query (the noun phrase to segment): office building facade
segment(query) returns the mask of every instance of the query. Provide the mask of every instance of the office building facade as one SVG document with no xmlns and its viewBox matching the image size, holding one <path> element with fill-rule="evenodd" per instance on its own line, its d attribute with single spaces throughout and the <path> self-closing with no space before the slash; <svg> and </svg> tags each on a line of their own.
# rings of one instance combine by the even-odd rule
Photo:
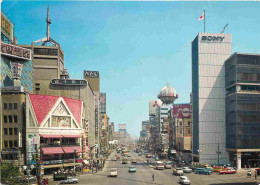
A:
<svg viewBox="0 0 260 185">
<path fill-rule="evenodd" d="M 253 167 L 259 167 L 260 163 L 260 100 L 260 55 L 238 53 L 234 53 L 225 63 L 225 73 L 226 79 L 225 83 L 226 89 L 226 146 L 229 153 L 229 159 L 233 166 L 237 166 L 238 169 L 246 167 L 248 168 Z"/>
<path fill-rule="evenodd" d="M 232 52 L 232 38 L 231 34 L 203 33 L 199 33 L 193 41 L 192 44 L 192 90 L 193 134 L 193 161 L 199 161 L 199 162 L 212 164 L 216 163 L 218 159 L 216 152 L 219 146 L 221 154 L 221 162 L 228 162 L 228 153 L 226 150 L 226 135 L 225 112 L 225 74 L 224 63 L 227 58 L 229 58 Z"/>
</svg>

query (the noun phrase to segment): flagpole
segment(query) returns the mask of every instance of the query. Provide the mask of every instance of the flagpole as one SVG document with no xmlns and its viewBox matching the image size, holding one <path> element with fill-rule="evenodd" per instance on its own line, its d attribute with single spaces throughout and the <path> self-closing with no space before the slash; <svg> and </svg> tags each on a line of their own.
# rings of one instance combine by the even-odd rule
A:
<svg viewBox="0 0 260 185">
<path fill-rule="evenodd" d="M 206 21 L 205 9 L 204 11 L 204 34 L 205 32 L 205 19 Z"/>
</svg>

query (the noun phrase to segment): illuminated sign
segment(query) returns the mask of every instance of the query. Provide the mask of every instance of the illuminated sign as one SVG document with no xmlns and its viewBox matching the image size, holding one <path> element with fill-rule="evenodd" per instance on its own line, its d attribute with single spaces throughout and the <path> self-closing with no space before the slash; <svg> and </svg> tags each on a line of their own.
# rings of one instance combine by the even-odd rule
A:
<svg viewBox="0 0 260 185">
<path fill-rule="evenodd" d="M 1 42 L 1 51 L 2 53 L 0 54 L 7 56 L 13 57 L 25 60 L 31 60 L 31 50 L 29 49 L 23 48 L 15 45 L 9 44 L 8 44 Z"/>
<path fill-rule="evenodd" d="M 204 41 L 223 41 L 224 39 L 224 37 L 216 36 L 202 36 L 201 40 L 202 39 Z"/>
<path fill-rule="evenodd" d="M 84 71 L 84 77 L 97 78 L 99 78 L 99 71 Z"/>
<path fill-rule="evenodd" d="M 51 84 L 56 85 L 87 85 L 87 81 L 85 80 L 80 80 L 64 79 L 52 79 L 51 82 Z"/>
<path fill-rule="evenodd" d="M 13 25 L 11 21 L 3 14 L 3 11 L 1 14 L 1 30 L 2 32 L 8 39 L 9 40 L 12 42 L 13 42 Z"/>
<path fill-rule="evenodd" d="M 20 79 L 21 77 L 21 75 L 23 64 L 21 64 L 17 62 L 11 62 L 11 69 L 13 77 L 13 79 Z"/>
</svg>

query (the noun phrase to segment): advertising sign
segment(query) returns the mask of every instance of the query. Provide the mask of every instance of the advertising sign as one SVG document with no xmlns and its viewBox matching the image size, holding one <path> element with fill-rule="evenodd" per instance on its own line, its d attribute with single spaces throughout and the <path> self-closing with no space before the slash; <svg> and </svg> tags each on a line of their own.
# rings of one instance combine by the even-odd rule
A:
<svg viewBox="0 0 260 185">
<path fill-rule="evenodd" d="M 191 117 L 191 109 L 190 104 L 174 104 L 173 107 L 173 113 L 174 117 L 179 118 L 187 118 Z"/>
<path fill-rule="evenodd" d="M 99 78 L 99 71 L 84 71 L 84 77 L 95 78 Z"/>
<path fill-rule="evenodd" d="M 97 138 L 98 134 L 98 110 L 99 109 L 95 108 L 95 135 Z"/>
<path fill-rule="evenodd" d="M 22 128 L 20 128 L 19 131 L 18 144 L 19 146 L 17 147 L 22 147 Z"/>
<path fill-rule="evenodd" d="M 156 113 L 156 109 L 157 107 L 162 105 L 162 104 L 161 100 L 157 99 L 159 100 L 155 100 L 149 101 L 149 115 L 152 116 L 150 115 L 155 115 Z"/>
<path fill-rule="evenodd" d="M 29 155 L 28 156 L 29 161 L 32 161 L 33 157 L 32 157 L 36 152 L 35 146 L 36 142 L 36 135 L 28 135 L 28 147 L 29 145 L 28 151 Z"/>
<path fill-rule="evenodd" d="M 71 127 L 71 119 L 70 117 L 58 116 L 52 116 L 52 127 Z"/>
<path fill-rule="evenodd" d="M 8 39 L 9 40 L 12 42 L 13 42 L 13 23 L 5 16 L 3 12 L 1 12 L 1 31 Z"/>
<path fill-rule="evenodd" d="M 21 64 L 17 62 L 11 62 L 11 69 L 13 77 L 13 79 L 20 79 L 21 77 L 22 70 L 23 64 Z"/>
<path fill-rule="evenodd" d="M 101 113 L 106 113 L 106 93 L 100 93 L 100 103 Z"/>
<path fill-rule="evenodd" d="M 1 52 L 2 52 L 1 54 L 5 56 L 15 57 L 16 58 L 26 60 L 31 60 L 31 50 L 14 45 L 10 44 L 9 44 L 2 42 L 1 43 Z"/>
</svg>

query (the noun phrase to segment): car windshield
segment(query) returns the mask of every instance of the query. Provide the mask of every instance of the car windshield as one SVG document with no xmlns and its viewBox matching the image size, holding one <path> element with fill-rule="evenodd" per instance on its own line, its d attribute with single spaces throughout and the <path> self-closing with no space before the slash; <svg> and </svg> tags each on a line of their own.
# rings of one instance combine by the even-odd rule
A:
<svg viewBox="0 0 260 185">
<path fill-rule="evenodd" d="M 117 172 L 117 169 L 112 169 L 109 171 L 113 172 Z"/>
</svg>

